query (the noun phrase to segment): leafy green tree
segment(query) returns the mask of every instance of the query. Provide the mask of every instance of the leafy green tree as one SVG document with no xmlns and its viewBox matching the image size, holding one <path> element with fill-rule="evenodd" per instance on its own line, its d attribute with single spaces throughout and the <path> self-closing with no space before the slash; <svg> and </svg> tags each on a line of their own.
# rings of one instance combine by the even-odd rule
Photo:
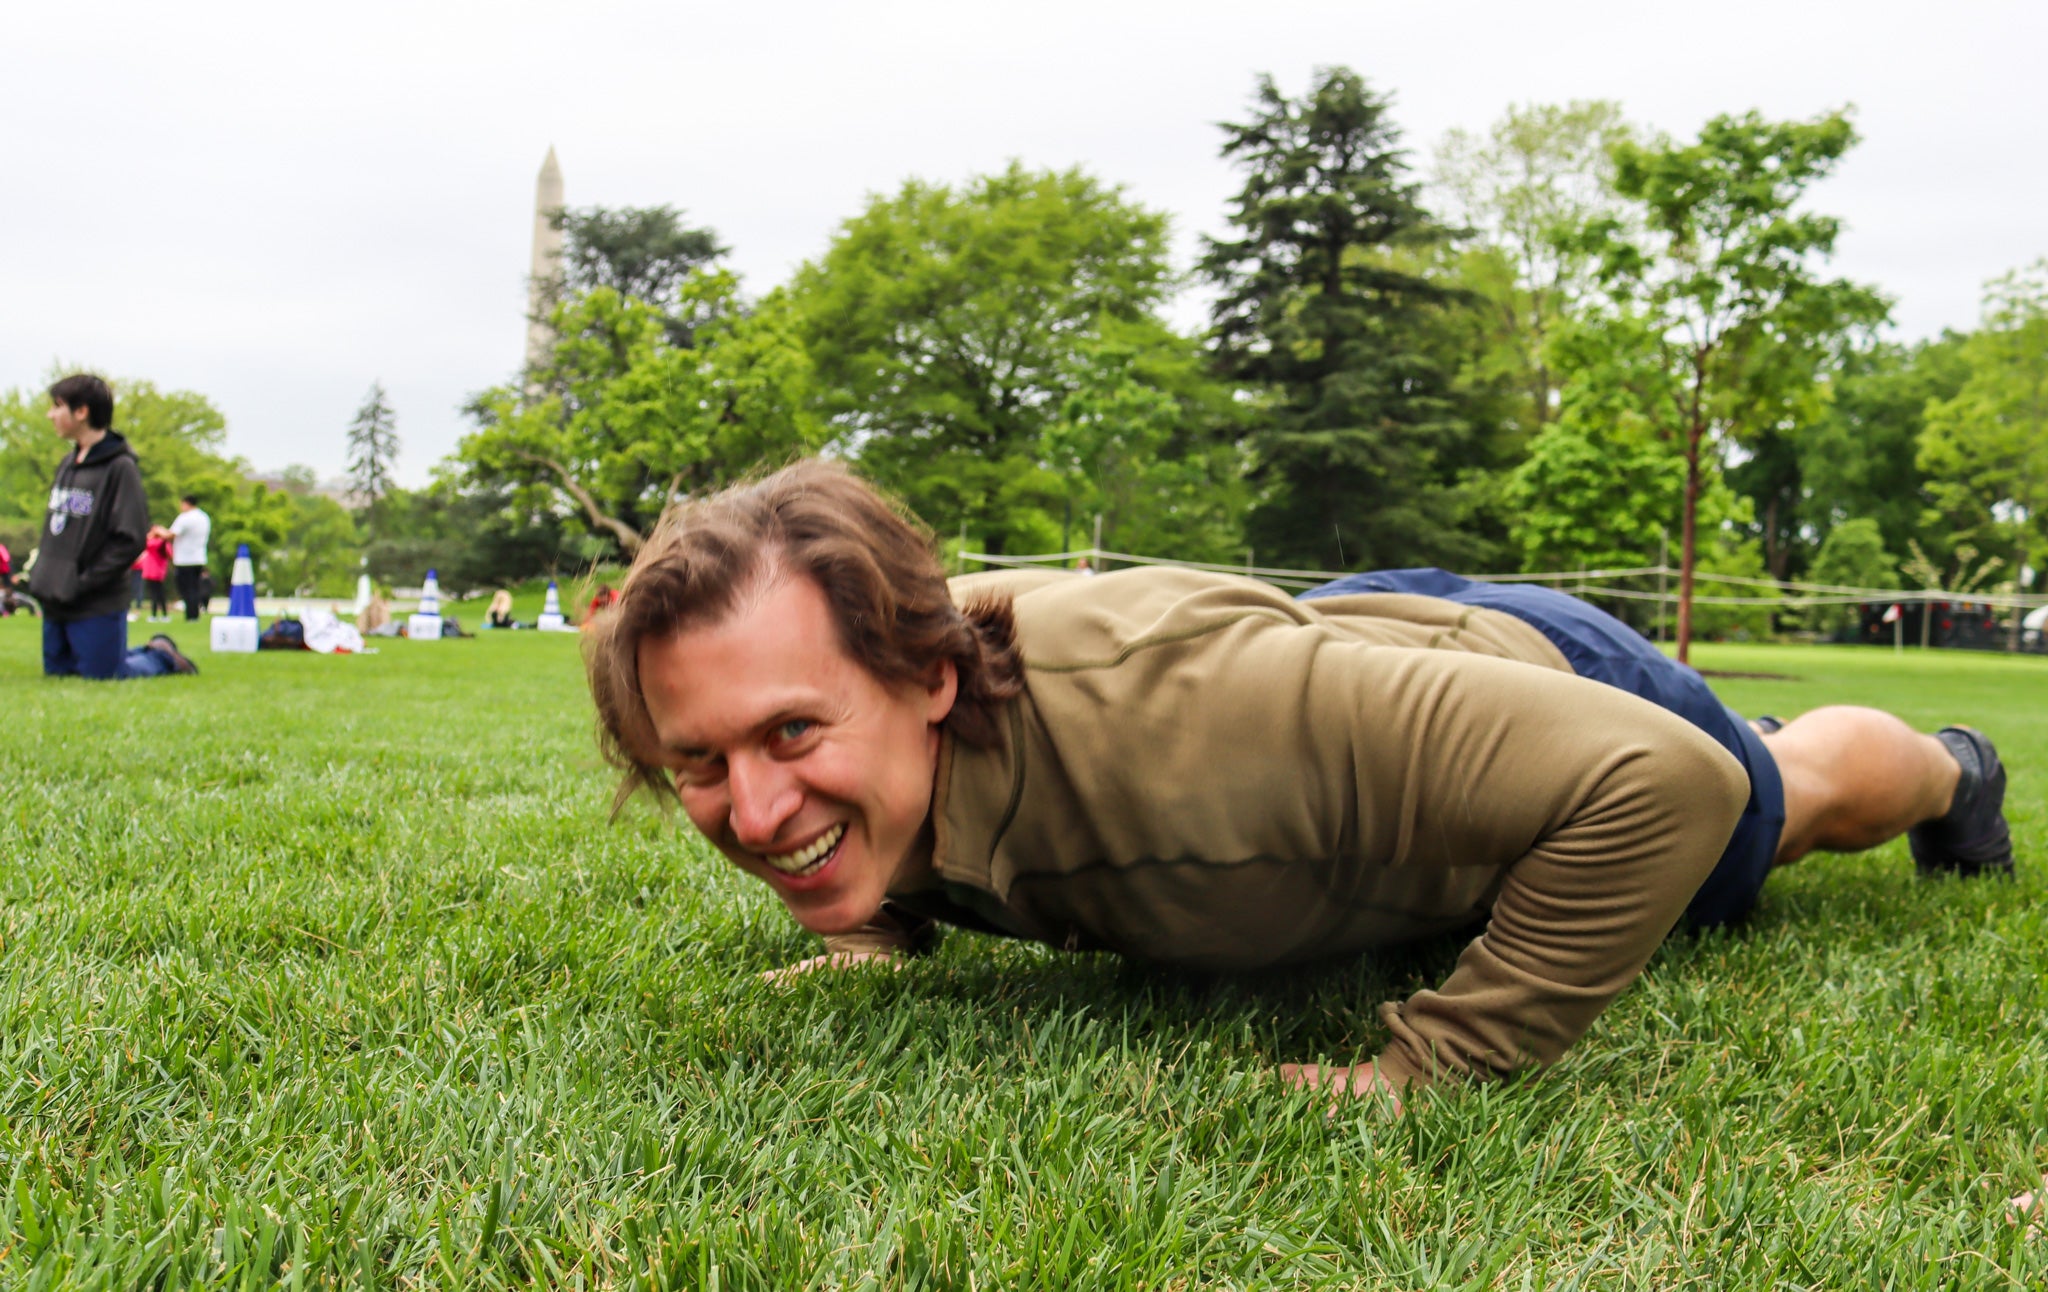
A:
<svg viewBox="0 0 2048 1292">
<path fill-rule="evenodd" d="M 422 490 L 397 490 L 388 498 L 384 526 L 365 550 L 372 578 L 384 584 L 416 584 L 429 567 L 438 570 L 444 587 L 459 593 L 573 571 L 589 563 L 590 555 L 579 544 L 591 544 L 592 538 L 547 487 L 479 482 L 458 463 L 449 463 Z"/>
<path fill-rule="evenodd" d="M 1833 526 L 1823 542 L 1810 572 L 1815 583 L 1860 588 L 1889 588 L 1897 585 L 1898 561 L 1887 548 L 1879 521 L 1870 517 L 1854 517 Z M 1837 634 L 1851 636 L 1860 622 L 1860 612 L 1856 604 L 1818 608 L 1816 626 Z"/>
<path fill-rule="evenodd" d="M 1536 572 L 1633 568 L 1656 563 L 1664 541 L 1663 519 L 1677 503 L 1685 488 L 1682 465 L 1655 441 L 1613 434 L 1575 418 L 1554 424 L 1534 438 L 1528 458 L 1509 475 L 1505 491 L 1515 519 L 1511 530 L 1525 570 Z"/>
<path fill-rule="evenodd" d="M 1686 463 L 1686 486 L 1682 498 L 1678 654 L 1689 657 L 1700 501 L 1715 461 L 1733 445 L 1755 450 L 1767 434 L 1794 435 L 1823 411 L 1827 391 L 1817 377 L 1849 333 L 1881 323 L 1888 309 L 1882 297 L 1868 288 L 1816 273 L 1839 233 L 1839 220 L 1795 210 L 1806 189 L 1829 173 L 1857 138 L 1845 113 L 1833 112 L 1809 122 L 1768 122 L 1755 113 L 1711 119 L 1694 144 L 1621 142 L 1614 150 L 1616 191 L 1640 214 L 1638 231 L 1613 220 L 1595 222 L 1588 245 L 1601 251 L 1603 277 L 1622 311 L 1640 314 L 1659 341 L 1660 364 L 1669 377 L 1663 397 L 1644 409 Z"/>
<path fill-rule="evenodd" d="M 1940 338 L 1907 346 L 1886 343 L 1854 348 L 1844 355 L 1832 378 L 1833 396 L 1823 414 L 1799 441 L 1799 474 L 1806 493 L 1801 515 L 1824 542 L 1835 526 L 1865 516 L 1879 525 L 1885 550 L 1900 554 L 1914 540 L 1945 555 L 1954 542 L 1946 527 L 1922 524 L 1930 496 L 1917 457 L 1928 405 L 1955 397 L 1967 376 L 1960 335 L 1949 333 Z"/>
<path fill-rule="evenodd" d="M 51 478 L 65 445 L 54 433 L 46 416 L 49 403 L 44 387 L 8 389 L 0 399 L 0 541 L 10 548 L 17 569 L 38 538 L 46 511 Z"/>
<path fill-rule="evenodd" d="M 151 520 L 166 524 L 175 516 L 177 499 L 188 493 L 215 499 L 230 498 L 246 486 L 247 464 L 225 455 L 226 419 L 205 395 L 187 391 L 162 391 L 149 381 L 125 379 L 115 382 L 116 400 L 115 427 L 127 437 L 140 463 Z"/>
<path fill-rule="evenodd" d="M 1652 565 L 1663 555 L 1667 534 L 1663 520 L 1676 509 L 1684 489 L 1683 464 L 1656 440 L 1620 436 L 1567 414 L 1535 436 L 1529 456 L 1505 478 L 1504 491 L 1512 515 L 1511 532 L 1525 569 L 1534 572 L 1637 568 Z M 1764 574 L 1755 544 L 1740 533 L 1750 505 L 1716 478 L 1701 495 L 1700 514 L 1706 524 L 1703 554 L 1715 573 L 1752 577 Z M 1740 629 L 1754 636 L 1769 631 L 1770 607 L 1715 606 L 1698 608 L 1695 630 L 1713 637 Z M 1645 631 L 1661 619 L 1655 602 L 1619 599 L 1601 604 L 1614 615 Z M 1708 594 L 1758 596 L 1754 586 L 1721 583 L 1704 573 L 1699 587 Z M 1645 593 L 1657 585 L 1646 575 L 1630 584 L 1589 583 L 1585 594 L 1595 597 L 1607 586 Z"/>
<path fill-rule="evenodd" d="M 636 552 L 662 510 L 675 499 L 720 487 L 756 468 L 817 447 L 823 432 L 807 408 L 810 366 L 785 307 L 772 300 L 751 313 L 740 311 L 737 278 L 723 270 L 697 270 L 683 282 L 678 297 L 685 312 L 708 320 L 693 329 L 689 346 L 674 345 L 665 315 L 654 306 L 603 286 L 561 304 L 550 316 L 555 335 L 549 362 L 533 376 L 532 394 L 506 385 L 480 393 L 469 408 L 479 427 L 458 444 L 457 456 L 483 485 L 546 486 L 583 515 L 592 531 L 607 535 L 628 555 Z"/>
<path fill-rule="evenodd" d="M 1219 288 L 1211 334 L 1219 372 L 1255 392 L 1251 479 L 1259 493 L 1247 517 L 1247 537 L 1264 563 L 1328 568 L 1461 561 L 1477 548 L 1461 528 L 1463 506 L 1456 477 L 1475 438 L 1447 366 L 1423 339 L 1430 315 L 1456 299 L 1453 292 L 1403 266 L 1398 255 L 1444 241 L 1448 234 L 1421 205 L 1386 98 L 1372 91 L 1358 74 L 1342 67 L 1320 69 L 1302 99 L 1289 99 L 1268 76 L 1260 78 L 1249 120 L 1225 124 L 1224 154 L 1245 174 L 1228 216 L 1236 236 L 1209 240 L 1200 270 Z"/>
<path fill-rule="evenodd" d="M 1476 244 L 1461 254 L 1456 281 L 1476 298 L 1484 332 L 1473 359 L 1481 377 L 1509 382 L 1520 394 L 1517 418 L 1527 435 L 1556 418 L 1560 405 L 1560 376 L 1552 367 L 1551 342 L 1561 325 L 1598 289 L 1598 262 L 1580 234 L 1595 221 L 1618 219 L 1622 214 L 1612 186 L 1612 147 L 1635 136 L 1615 102 L 1575 100 L 1567 104 L 1514 106 L 1482 136 L 1461 129 L 1449 132 L 1436 152 L 1433 181 Z"/>
<path fill-rule="evenodd" d="M 1073 390 L 1078 356 L 1104 336 L 1147 353 L 1180 344 L 1155 316 L 1169 284 L 1166 219 L 1080 171 L 1029 171 L 1016 165 L 955 187 L 912 180 L 845 223 L 822 258 L 797 270 L 788 295 L 818 373 L 818 406 L 865 474 L 896 493 L 943 534 L 964 526 L 993 551 L 1045 550 L 1058 540 L 1067 494 L 1062 481 L 1041 459 L 1042 438 Z M 1146 357 L 1134 369 L 1142 374 L 1162 366 Z"/>
<path fill-rule="evenodd" d="M 349 511 L 331 497 L 290 489 L 266 490 L 260 506 L 276 512 L 276 525 L 267 529 L 265 548 L 259 569 L 258 584 L 274 594 L 345 596 L 352 590 L 356 563 L 361 549 L 357 524 Z M 236 529 L 250 528 L 249 520 L 230 513 Z M 220 554 L 231 560 L 234 549 L 230 547 Z"/>
<path fill-rule="evenodd" d="M 2003 276 L 1987 285 L 1982 326 L 1960 344 L 1967 375 L 1957 394 L 1928 405 L 1917 464 L 1930 475 L 1929 488 L 1939 512 L 1955 534 L 1986 550 L 2012 553 L 2013 569 L 2035 561 L 2043 546 L 2044 520 L 2048 520 L 2048 258 Z"/>
<path fill-rule="evenodd" d="M 1041 454 L 1067 491 L 1069 517 L 1101 518 L 1101 542 L 1107 549 L 1223 562 L 1240 556 L 1238 514 L 1242 510 L 1241 463 L 1232 443 L 1184 435 L 1185 408 L 1165 387 L 1175 384 L 1170 375 L 1143 371 L 1138 348 L 1106 341 L 1091 345 L 1076 356 L 1066 383 L 1070 391 L 1043 437 Z M 1062 550 L 1071 550 L 1074 541 L 1070 524 L 1063 525 Z"/>
<path fill-rule="evenodd" d="M 395 430 L 395 416 L 380 381 L 372 386 L 349 428 L 347 436 L 349 484 L 357 504 L 357 514 L 367 533 L 374 535 L 379 505 L 393 489 L 392 468 L 400 445 Z"/>
</svg>

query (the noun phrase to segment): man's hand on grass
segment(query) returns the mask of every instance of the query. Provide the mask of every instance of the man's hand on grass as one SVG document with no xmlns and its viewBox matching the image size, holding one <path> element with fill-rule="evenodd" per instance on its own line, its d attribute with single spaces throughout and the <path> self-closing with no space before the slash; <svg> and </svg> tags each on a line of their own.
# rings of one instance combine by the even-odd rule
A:
<svg viewBox="0 0 2048 1292">
<path fill-rule="evenodd" d="M 1398 1115 L 1402 1106 L 1397 1087 L 1377 1072 L 1373 1064 L 1367 1063 L 1348 1067 L 1307 1064 L 1282 1064 L 1279 1071 L 1282 1081 L 1290 1086 L 1329 1090 L 1332 1095 L 1332 1113 L 1339 1111 L 1348 1097 L 1375 1096 L 1383 1100 L 1389 1111 Z"/>
<path fill-rule="evenodd" d="M 894 968 L 901 968 L 901 957 L 890 951 L 828 952 L 779 969 L 764 972 L 761 976 L 766 981 L 779 984 L 791 982 L 800 976 L 821 970 L 845 970 L 872 963 L 882 963 Z"/>
<path fill-rule="evenodd" d="M 2016 1196 L 2008 1200 L 2011 1223 L 2027 1223 L 2029 1236 L 2038 1236 L 2040 1232 L 2040 1222 L 2048 1217 L 2048 1176 L 2044 1176 L 2040 1192 L 2030 1191 Z"/>
</svg>

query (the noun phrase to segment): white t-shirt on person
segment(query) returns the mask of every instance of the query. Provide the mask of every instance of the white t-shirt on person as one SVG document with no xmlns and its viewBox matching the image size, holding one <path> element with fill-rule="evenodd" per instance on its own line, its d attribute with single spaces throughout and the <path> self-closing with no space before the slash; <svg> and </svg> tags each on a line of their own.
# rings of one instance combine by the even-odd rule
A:
<svg viewBox="0 0 2048 1292">
<path fill-rule="evenodd" d="M 205 511 L 196 507 L 182 512 L 173 520 L 169 528 L 172 536 L 172 563 L 177 566 L 189 566 L 204 565 L 207 560 L 207 546 L 210 535 L 211 519 Z"/>
</svg>

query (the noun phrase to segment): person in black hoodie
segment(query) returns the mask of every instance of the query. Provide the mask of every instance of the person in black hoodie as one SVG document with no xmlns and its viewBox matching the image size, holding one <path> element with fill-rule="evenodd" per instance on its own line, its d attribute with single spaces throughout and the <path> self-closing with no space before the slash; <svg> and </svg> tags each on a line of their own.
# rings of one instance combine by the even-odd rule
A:
<svg viewBox="0 0 2048 1292">
<path fill-rule="evenodd" d="M 49 417 L 58 435 L 74 445 L 58 464 L 30 588 L 43 607 L 45 673 L 101 679 L 131 678 L 198 671 L 168 636 L 157 635 L 145 646 L 130 651 L 125 641 L 130 568 L 144 545 L 149 525 L 139 466 L 125 438 L 111 429 L 114 398 L 105 380 L 79 373 L 52 384 Z"/>
</svg>

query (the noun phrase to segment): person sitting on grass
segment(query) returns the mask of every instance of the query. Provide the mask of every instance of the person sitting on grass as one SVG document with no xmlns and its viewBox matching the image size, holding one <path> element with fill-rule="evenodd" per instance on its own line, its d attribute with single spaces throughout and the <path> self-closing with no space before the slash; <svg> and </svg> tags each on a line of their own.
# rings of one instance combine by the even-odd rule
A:
<svg viewBox="0 0 2048 1292">
<path fill-rule="evenodd" d="M 585 611 L 585 616 L 581 627 L 586 631 L 599 626 L 606 613 L 613 608 L 619 597 L 619 591 L 610 586 L 601 584 L 590 598 Z"/>
<path fill-rule="evenodd" d="M 1476 585 L 1435 570 L 1354 575 L 1295 599 L 1251 578 L 1170 568 L 1137 568 L 1091 578 L 1050 570 L 945 578 L 927 530 L 838 466 L 809 462 L 673 509 L 643 549 L 585 652 L 604 754 L 625 774 L 615 806 L 640 789 L 674 801 L 733 864 L 765 882 L 827 950 L 796 971 L 908 954 L 939 924 L 1206 971 L 1255 969 L 1355 955 L 1483 925 L 1442 985 L 1380 1008 L 1390 1041 L 1369 1065 L 1285 1065 L 1287 1080 L 1343 1092 L 1388 1094 L 1446 1078 L 1498 1076 L 1556 1061 L 1633 979 L 1682 916 L 1707 927 L 1741 919 L 1770 870 L 1815 850 L 1861 851 L 1906 832 L 1923 872 L 2010 875 L 2003 769 L 1989 740 L 1964 727 L 1925 736 L 1876 709 L 1824 707 L 1763 735 L 1718 702 L 1700 678 L 1588 604 L 1546 589 Z"/>
<path fill-rule="evenodd" d="M 515 629 L 525 626 L 518 623 L 513 617 L 513 599 L 508 590 L 498 589 L 487 606 L 485 625 L 493 629 Z"/>
<path fill-rule="evenodd" d="M 356 626 L 359 632 L 366 637 L 374 636 L 397 637 L 401 635 L 401 626 L 394 618 L 388 601 L 381 593 L 373 596 L 356 618 Z"/>
<path fill-rule="evenodd" d="M 126 636 L 131 568 L 143 550 L 150 526 L 138 463 L 124 437 L 111 428 L 115 400 L 107 382 L 96 376 L 76 373 L 50 386 L 49 421 L 68 445 L 56 471 L 29 589 L 42 606 L 44 671 L 47 676 L 74 675 L 101 681 L 198 672 L 168 635 L 157 634 L 143 647 L 129 649 Z"/>
</svg>

